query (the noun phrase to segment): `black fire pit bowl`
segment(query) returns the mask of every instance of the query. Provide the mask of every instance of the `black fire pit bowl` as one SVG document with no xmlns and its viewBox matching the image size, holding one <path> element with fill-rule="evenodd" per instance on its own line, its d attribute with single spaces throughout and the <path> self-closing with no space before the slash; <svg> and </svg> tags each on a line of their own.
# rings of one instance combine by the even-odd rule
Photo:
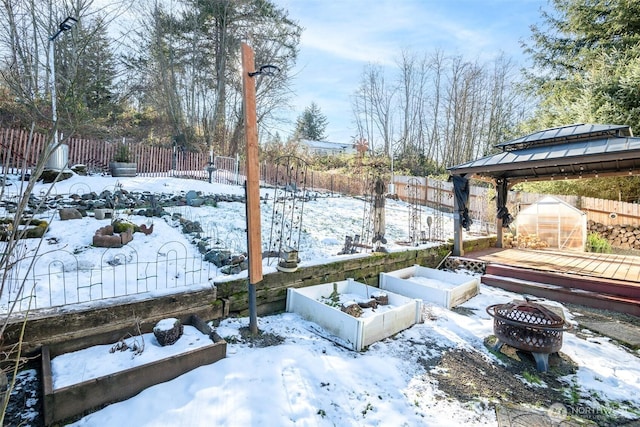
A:
<svg viewBox="0 0 640 427">
<path fill-rule="evenodd" d="M 562 346 L 563 331 L 568 330 L 567 324 L 563 318 L 542 305 L 526 301 L 514 301 L 509 303 L 492 305 L 486 308 L 487 313 L 494 318 L 494 334 L 498 340 L 494 348 L 498 352 L 504 343 L 519 350 L 530 352 L 536 361 L 538 371 L 544 372 L 548 370 L 548 355 L 559 351 Z"/>
</svg>

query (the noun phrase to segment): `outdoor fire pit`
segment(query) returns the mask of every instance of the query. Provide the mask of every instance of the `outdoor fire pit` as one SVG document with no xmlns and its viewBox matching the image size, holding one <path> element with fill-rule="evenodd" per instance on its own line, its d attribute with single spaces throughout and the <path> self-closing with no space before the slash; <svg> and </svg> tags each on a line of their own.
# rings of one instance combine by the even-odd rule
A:
<svg viewBox="0 0 640 427">
<path fill-rule="evenodd" d="M 526 301 L 519 301 L 515 300 L 509 303 L 492 305 L 486 308 L 487 313 L 494 318 L 494 334 L 498 340 L 494 348 L 498 352 L 504 343 L 519 350 L 530 352 L 536 361 L 538 371 L 544 372 L 548 370 L 548 358 L 550 354 L 558 352 L 562 346 L 563 331 L 567 330 L 567 324 L 563 318 L 542 305 Z"/>
</svg>

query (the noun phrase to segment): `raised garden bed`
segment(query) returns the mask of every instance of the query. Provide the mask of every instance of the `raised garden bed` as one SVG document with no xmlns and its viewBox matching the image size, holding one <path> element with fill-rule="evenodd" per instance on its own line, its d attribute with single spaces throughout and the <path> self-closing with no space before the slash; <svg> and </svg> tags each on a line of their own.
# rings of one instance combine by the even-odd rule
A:
<svg viewBox="0 0 640 427">
<path fill-rule="evenodd" d="M 200 343 L 182 352 L 145 363 L 141 365 L 91 378 L 87 375 L 88 379 L 74 384 L 67 384 L 62 380 L 63 387 L 54 386 L 51 360 L 58 356 L 55 346 L 42 346 L 42 366 L 44 397 L 44 424 L 49 425 L 76 418 L 91 411 L 99 409 L 109 404 L 129 399 L 148 387 L 171 380 L 198 367 L 216 362 L 226 356 L 226 342 L 203 321 L 193 314 L 183 325 L 193 327 L 202 334 L 202 339 L 211 343 Z M 103 345 L 107 351 L 117 343 L 110 342 Z M 153 345 L 151 338 L 145 338 L 145 346 Z M 134 331 L 129 331 L 130 335 L 135 335 Z"/>
<path fill-rule="evenodd" d="M 390 292 L 383 292 L 388 298 L 388 305 L 380 305 L 376 308 L 365 308 L 359 318 L 341 311 L 339 306 L 340 302 L 338 298 L 331 298 L 331 294 L 345 296 L 350 300 L 368 301 L 372 296 L 379 294 L 381 290 L 353 280 L 348 279 L 344 281 L 328 283 L 302 288 L 287 288 L 286 312 L 294 312 L 322 327 L 324 331 L 317 331 L 327 338 L 351 350 L 360 351 L 373 343 L 390 336 L 421 322 L 422 318 L 422 301 Z"/>
<path fill-rule="evenodd" d="M 400 270 L 380 274 L 380 288 L 388 291 L 397 293 L 408 297 L 417 298 L 450 309 L 470 299 L 479 293 L 479 287 L 480 279 L 469 275 L 456 273 L 414 265 Z"/>
</svg>

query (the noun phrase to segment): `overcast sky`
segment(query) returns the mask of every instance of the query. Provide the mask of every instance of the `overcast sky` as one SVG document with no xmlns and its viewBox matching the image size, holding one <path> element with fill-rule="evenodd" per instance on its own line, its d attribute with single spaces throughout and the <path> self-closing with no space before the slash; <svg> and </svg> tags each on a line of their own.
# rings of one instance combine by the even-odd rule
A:
<svg viewBox="0 0 640 427">
<path fill-rule="evenodd" d="M 293 100 L 295 110 L 291 112 L 292 121 L 312 102 L 316 103 L 328 120 L 327 139 L 336 142 L 349 142 L 356 132 L 352 123 L 351 96 L 358 87 L 364 67 L 371 62 L 392 68 L 402 49 L 420 54 L 433 52 L 437 48 L 450 55 L 461 55 L 468 60 L 491 60 L 502 52 L 525 64 L 519 41 L 530 37 L 530 25 L 539 21 L 541 8 L 550 9 L 546 0 L 288 0 L 272 0 L 279 6 L 288 10 L 291 18 L 297 21 L 304 29 L 293 88 L 296 95 Z M 282 125 L 278 130 L 281 136 L 289 136 L 293 126 Z"/>
</svg>

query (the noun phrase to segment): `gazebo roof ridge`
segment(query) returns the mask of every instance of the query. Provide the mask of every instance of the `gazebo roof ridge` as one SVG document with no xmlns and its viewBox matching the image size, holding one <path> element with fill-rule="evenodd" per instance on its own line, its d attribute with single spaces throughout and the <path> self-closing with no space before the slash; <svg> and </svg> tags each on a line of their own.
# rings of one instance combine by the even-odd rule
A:
<svg viewBox="0 0 640 427">
<path fill-rule="evenodd" d="M 633 137 L 632 132 L 629 125 L 595 124 L 576 123 L 576 124 L 565 125 L 541 130 L 510 141 L 499 143 L 493 147 L 500 148 L 504 151 L 511 151 L 535 146 L 554 145 L 569 142 L 597 139 L 605 137 Z"/>
<path fill-rule="evenodd" d="M 495 181 L 497 195 L 496 200 L 498 233 L 496 247 L 502 247 L 502 228 L 507 227 L 514 220 L 506 205 L 509 188 L 518 182 L 563 179 L 595 178 L 609 176 L 629 176 L 640 175 L 640 138 L 633 136 L 629 125 L 574 124 L 544 130 L 498 145 L 503 148 L 502 152 L 447 168 L 454 184 L 454 243 L 453 254 L 457 256 L 463 255 L 462 244 L 462 227 L 467 228 L 472 221 L 469 217 L 469 178 L 481 179 Z"/>
<path fill-rule="evenodd" d="M 510 149 L 448 168 L 450 175 L 473 176 L 477 179 L 486 180 L 507 179 L 512 186 L 518 182 L 561 179 L 573 179 L 611 176 L 640 175 L 640 138 L 631 136 L 631 128 L 625 125 L 585 125 L 581 124 L 543 130 L 535 134 L 537 139 L 529 142 L 531 135 L 513 141 Z"/>
</svg>

